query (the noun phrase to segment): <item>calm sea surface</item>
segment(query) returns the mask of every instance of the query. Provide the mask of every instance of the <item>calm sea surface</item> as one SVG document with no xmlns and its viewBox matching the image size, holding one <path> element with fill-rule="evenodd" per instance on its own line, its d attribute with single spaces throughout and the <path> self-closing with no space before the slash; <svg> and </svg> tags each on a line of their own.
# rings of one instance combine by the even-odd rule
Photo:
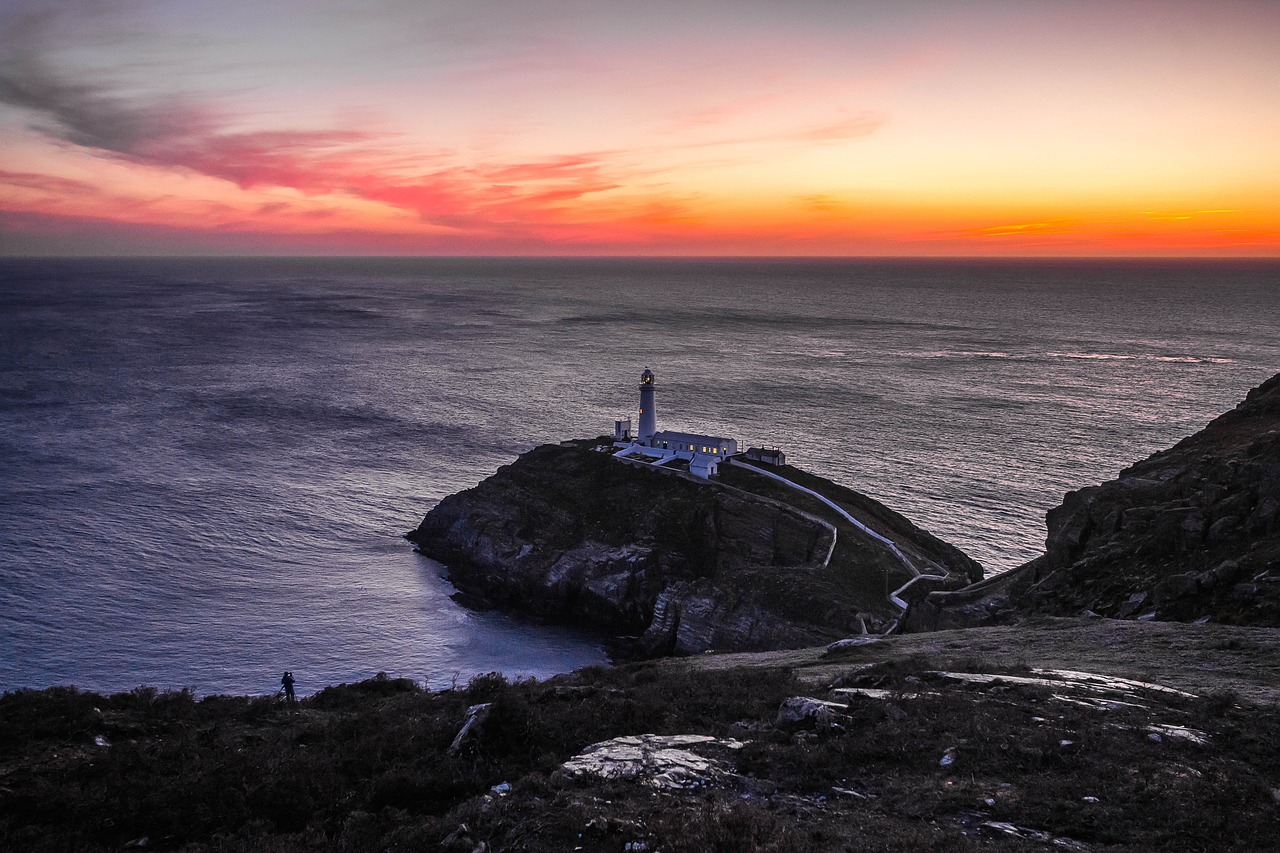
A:
<svg viewBox="0 0 1280 853">
<path fill-rule="evenodd" d="M 591 637 L 456 607 L 440 570 L 400 539 L 440 497 L 473 484 L 536 443 L 607 433 L 615 416 L 634 415 L 638 374 L 648 366 L 658 375 L 658 424 L 780 446 L 796 464 L 877 497 L 999 572 L 1038 555 L 1044 538 L 1043 515 L 1068 489 L 1092 484 L 1199 428 L 1280 368 L 1280 265 L 1238 263 L 1027 263 L 391 260 L 0 260 L 0 689 L 70 683 L 97 690 L 192 686 L 199 692 L 274 692 L 282 669 L 293 669 L 305 691 L 383 671 L 440 686 L 492 670 L 540 677 L 604 659 Z"/>
</svg>

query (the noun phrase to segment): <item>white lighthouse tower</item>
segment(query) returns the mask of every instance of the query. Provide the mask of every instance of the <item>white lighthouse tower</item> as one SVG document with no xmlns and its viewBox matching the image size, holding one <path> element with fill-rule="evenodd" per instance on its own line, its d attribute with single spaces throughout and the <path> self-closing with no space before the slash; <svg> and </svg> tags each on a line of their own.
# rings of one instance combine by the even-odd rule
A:
<svg viewBox="0 0 1280 853">
<path fill-rule="evenodd" d="M 656 431 L 656 419 L 654 373 L 646 367 L 642 375 L 639 388 L 640 394 L 638 430 L 638 437 L 642 442 L 653 437 Z"/>
</svg>

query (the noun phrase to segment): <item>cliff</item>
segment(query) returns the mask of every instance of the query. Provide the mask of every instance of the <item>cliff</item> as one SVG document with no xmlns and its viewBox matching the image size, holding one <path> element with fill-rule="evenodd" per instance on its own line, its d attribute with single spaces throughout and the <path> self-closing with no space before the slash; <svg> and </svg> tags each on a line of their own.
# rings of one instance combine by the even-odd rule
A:
<svg viewBox="0 0 1280 853">
<path fill-rule="evenodd" d="M 935 593 L 912 612 L 908 625 L 915 630 L 970 626 L 1009 620 L 1027 612 L 1074 616 L 1088 610 L 1107 617 L 1184 621 L 1206 620 L 1241 625 L 1280 626 L 1280 378 L 1278 374 L 1250 392 L 1244 401 L 1194 435 L 1122 471 L 1114 481 L 1068 493 L 1060 506 L 1048 512 L 1046 550 L 1041 558 L 974 587 L 954 593 Z"/>
<path fill-rule="evenodd" d="M 816 500 L 748 471 L 726 469 L 726 482 L 710 482 L 613 459 L 592 440 L 536 447 L 475 487 L 446 498 L 407 536 L 427 555 L 445 564 L 464 601 L 509 609 L 636 639 L 634 651 L 644 655 L 802 647 L 855 634 L 888 630 L 901 614 L 885 594 L 911 581 L 914 573 L 890 549 Z M 982 571 L 974 562 L 873 500 L 812 477 L 814 485 L 826 484 L 869 528 L 893 539 L 923 573 L 939 576 L 928 588 L 959 586 Z"/>
</svg>

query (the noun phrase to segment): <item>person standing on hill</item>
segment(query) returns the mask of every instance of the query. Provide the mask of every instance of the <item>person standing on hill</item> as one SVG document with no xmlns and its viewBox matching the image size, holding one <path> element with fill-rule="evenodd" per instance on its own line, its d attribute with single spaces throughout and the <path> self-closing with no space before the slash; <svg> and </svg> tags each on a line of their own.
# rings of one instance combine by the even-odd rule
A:
<svg viewBox="0 0 1280 853">
<path fill-rule="evenodd" d="M 283 691 L 287 702 L 292 705 L 296 702 L 294 687 L 294 681 L 291 671 L 285 671 L 281 681 Z"/>
</svg>

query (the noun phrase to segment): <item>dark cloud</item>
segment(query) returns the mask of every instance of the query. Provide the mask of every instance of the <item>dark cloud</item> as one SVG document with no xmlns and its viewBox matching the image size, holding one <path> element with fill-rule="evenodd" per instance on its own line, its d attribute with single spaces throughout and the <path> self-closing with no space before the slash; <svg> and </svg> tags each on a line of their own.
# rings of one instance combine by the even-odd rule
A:
<svg viewBox="0 0 1280 853">
<path fill-rule="evenodd" d="M 262 185 L 291 186 L 310 193 L 332 190 L 332 181 L 323 175 L 344 172 L 349 162 L 333 163 L 336 151 L 351 143 L 369 139 L 371 135 L 352 131 L 268 131 L 229 133 L 221 130 L 225 122 L 214 110 L 178 96 L 129 98 L 113 94 L 105 87 L 65 80 L 30 51 L 17 51 L 0 62 L 0 102 L 35 112 L 34 128 L 51 137 L 141 164 L 183 168 L 232 181 L 243 187 Z"/>
<path fill-rule="evenodd" d="M 183 168 L 232 181 L 243 187 L 259 185 L 291 186 L 311 193 L 331 190 L 331 182 L 321 177 L 327 172 L 341 172 L 348 163 L 332 163 L 335 152 L 350 143 L 368 139 L 368 134 L 349 131 L 290 131 L 227 132 L 228 117 L 211 106 L 180 95 L 129 97 L 116 93 L 108 84 L 86 83 L 51 65 L 45 45 L 47 17 L 32 13 L 10 24 L 0 39 L 0 103 L 31 111 L 33 129 L 52 138 L 141 164 Z"/>
<path fill-rule="evenodd" d="M 35 111 L 39 116 L 37 128 L 48 134 L 80 146 L 95 148 L 128 156 L 142 154 L 147 146 L 208 126 L 208 118 L 175 98 L 148 104 L 133 103 L 123 98 L 113 97 L 96 87 L 61 81 L 31 57 L 11 57 L 0 65 L 0 102 Z"/>
<path fill-rule="evenodd" d="M 36 128 L 46 134 L 75 144 L 128 156 L 140 153 L 147 145 L 179 135 L 208 132 L 213 118 L 177 96 L 147 101 L 134 100 L 114 95 L 105 87 L 69 79 L 48 63 L 47 34 L 50 20 L 48 14 L 30 13 L 11 21 L 0 38 L 0 103 L 27 109 L 36 114 Z"/>
</svg>

